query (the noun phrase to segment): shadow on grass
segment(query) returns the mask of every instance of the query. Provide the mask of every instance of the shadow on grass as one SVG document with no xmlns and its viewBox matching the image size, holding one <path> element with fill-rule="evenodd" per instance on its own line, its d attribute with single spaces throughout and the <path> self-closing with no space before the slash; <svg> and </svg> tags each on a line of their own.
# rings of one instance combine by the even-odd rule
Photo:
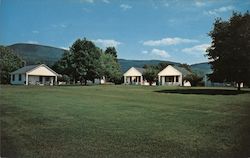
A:
<svg viewBox="0 0 250 158">
<path fill-rule="evenodd" d="M 250 93 L 250 91 L 242 90 L 241 91 L 225 89 L 172 89 L 168 90 L 162 90 L 156 91 L 154 92 L 163 93 L 167 93 L 184 94 L 192 94 L 209 95 L 236 95 L 241 94 Z"/>
</svg>

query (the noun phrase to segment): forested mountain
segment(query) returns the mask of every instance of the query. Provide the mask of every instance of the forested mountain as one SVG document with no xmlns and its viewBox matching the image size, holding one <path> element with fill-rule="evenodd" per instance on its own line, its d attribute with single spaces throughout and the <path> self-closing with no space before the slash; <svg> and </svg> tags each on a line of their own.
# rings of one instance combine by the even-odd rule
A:
<svg viewBox="0 0 250 158">
<path fill-rule="evenodd" d="M 49 65 L 47 66 L 52 66 L 56 61 L 60 59 L 62 55 L 66 50 L 59 48 L 54 47 L 35 44 L 17 43 L 19 44 L 15 44 L 8 46 L 10 48 L 24 60 L 26 61 L 26 65 L 36 64 L 43 63 Z M 170 64 L 178 65 L 179 63 L 170 61 L 156 60 L 134 60 L 122 59 L 118 59 L 119 64 L 120 62 L 122 72 L 124 72 L 133 66 L 134 67 L 142 67 L 145 65 L 155 65 L 161 62 L 167 62 Z M 195 64 L 191 65 L 191 69 L 195 72 L 202 76 L 206 74 L 211 72 L 210 65 L 207 63 L 198 63 L 200 64 Z"/>
<path fill-rule="evenodd" d="M 49 46 L 46 46 L 34 44 L 18 43 L 19 44 L 15 44 L 8 46 L 11 49 L 17 54 L 24 60 L 25 60 L 27 65 L 42 63 L 44 63 L 50 66 L 54 64 L 57 60 L 61 58 L 62 55 L 66 50 Z"/>
</svg>

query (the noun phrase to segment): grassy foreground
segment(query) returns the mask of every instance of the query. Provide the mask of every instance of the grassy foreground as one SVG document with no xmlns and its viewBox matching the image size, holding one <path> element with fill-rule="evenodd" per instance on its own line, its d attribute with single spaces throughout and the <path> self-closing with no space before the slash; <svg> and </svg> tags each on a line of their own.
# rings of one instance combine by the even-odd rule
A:
<svg viewBox="0 0 250 158">
<path fill-rule="evenodd" d="M 50 87 L 0 86 L 1 130 L 1 157 L 110 157 L 246 157 L 250 156 L 250 93 L 235 94 L 234 91 L 219 89 L 220 90 L 195 88 L 153 87 L 127 86 L 102 86 Z"/>
</svg>

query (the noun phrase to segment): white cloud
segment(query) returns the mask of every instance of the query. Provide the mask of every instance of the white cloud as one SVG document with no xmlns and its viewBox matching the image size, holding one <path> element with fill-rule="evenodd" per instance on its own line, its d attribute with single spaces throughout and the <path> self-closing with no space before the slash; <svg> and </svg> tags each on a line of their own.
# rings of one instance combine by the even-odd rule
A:
<svg viewBox="0 0 250 158">
<path fill-rule="evenodd" d="M 169 53 L 164 50 L 157 49 L 153 49 L 150 54 L 153 55 L 158 56 L 163 58 L 167 58 L 170 57 Z"/>
<path fill-rule="evenodd" d="M 182 53 L 183 52 L 194 55 L 198 56 L 206 53 L 206 49 L 211 45 L 209 44 L 199 44 L 201 45 L 196 45 L 192 47 L 188 48 L 186 48 L 182 49 Z"/>
<path fill-rule="evenodd" d="M 51 26 L 54 28 L 66 28 L 69 27 L 65 24 L 52 24 Z"/>
<path fill-rule="evenodd" d="M 81 0 L 79 1 L 84 3 L 85 2 L 90 3 L 94 3 L 94 0 Z"/>
<path fill-rule="evenodd" d="M 148 54 L 148 51 L 147 50 L 143 50 L 142 53 L 143 54 Z"/>
<path fill-rule="evenodd" d="M 221 13 L 233 10 L 235 8 L 232 6 L 224 6 L 219 8 L 211 10 L 205 12 L 205 14 L 211 15 L 215 15 L 218 16 L 219 14 L 220 13 Z"/>
<path fill-rule="evenodd" d="M 110 3 L 110 1 L 108 0 L 101 0 L 105 3 Z"/>
<path fill-rule="evenodd" d="M 82 11 L 88 13 L 92 12 L 91 11 L 90 9 L 86 8 L 82 8 Z"/>
<path fill-rule="evenodd" d="M 195 2 L 195 6 L 200 7 L 202 7 L 206 5 L 206 3 L 205 2 L 197 1 Z"/>
<path fill-rule="evenodd" d="M 40 32 L 36 30 L 33 30 L 32 33 L 34 34 L 38 34 Z"/>
<path fill-rule="evenodd" d="M 174 45 L 184 43 L 194 43 L 199 41 L 196 40 L 188 39 L 176 37 L 172 38 L 165 38 L 158 40 L 151 40 L 145 41 L 144 40 L 143 45 L 150 46 L 163 46 Z"/>
<path fill-rule="evenodd" d="M 121 44 L 121 42 L 111 39 L 99 39 L 95 40 L 91 40 L 98 45 L 100 45 L 100 46 L 105 48 L 108 47 L 119 47 L 117 46 Z"/>
<path fill-rule="evenodd" d="M 34 44 L 38 44 L 39 42 L 31 40 L 30 40 L 25 43 Z"/>
<path fill-rule="evenodd" d="M 69 50 L 69 47 L 65 47 L 61 46 L 63 47 L 58 47 L 65 50 Z"/>
<path fill-rule="evenodd" d="M 132 8 L 133 7 L 127 4 L 121 4 L 120 7 L 125 11 Z"/>
<path fill-rule="evenodd" d="M 80 3 L 94 3 L 96 1 L 94 0 L 79 0 Z M 108 3 L 106 4 L 110 3 L 110 0 L 102 0 L 103 3 Z"/>
<path fill-rule="evenodd" d="M 167 7 L 169 6 L 169 3 L 164 3 L 164 6 Z"/>
<path fill-rule="evenodd" d="M 64 24 L 61 24 L 60 27 L 65 28 L 68 26 Z"/>
<path fill-rule="evenodd" d="M 143 52 L 141 53 L 146 55 L 147 54 L 154 58 L 158 58 L 163 59 L 161 58 L 166 58 L 170 57 L 169 53 L 164 50 L 156 49 L 152 49 L 150 52 L 146 50 L 142 51 Z"/>
</svg>

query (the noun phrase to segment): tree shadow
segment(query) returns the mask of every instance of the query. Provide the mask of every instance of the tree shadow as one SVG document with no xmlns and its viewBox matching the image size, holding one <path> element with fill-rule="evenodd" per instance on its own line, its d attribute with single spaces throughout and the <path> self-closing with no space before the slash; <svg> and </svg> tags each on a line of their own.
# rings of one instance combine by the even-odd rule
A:
<svg viewBox="0 0 250 158">
<path fill-rule="evenodd" d="M 162 90 L 156 91 L 154 92 L 163 93 L 167 93 L 184 94 L 190 94 L 207 95 L 236 95 L 241 94 L 250 93 L 250 91 L 244 90 L 239 91 L 235 90 L 225 89 L 168 89 L 166 90 Z"/>
</svg>

